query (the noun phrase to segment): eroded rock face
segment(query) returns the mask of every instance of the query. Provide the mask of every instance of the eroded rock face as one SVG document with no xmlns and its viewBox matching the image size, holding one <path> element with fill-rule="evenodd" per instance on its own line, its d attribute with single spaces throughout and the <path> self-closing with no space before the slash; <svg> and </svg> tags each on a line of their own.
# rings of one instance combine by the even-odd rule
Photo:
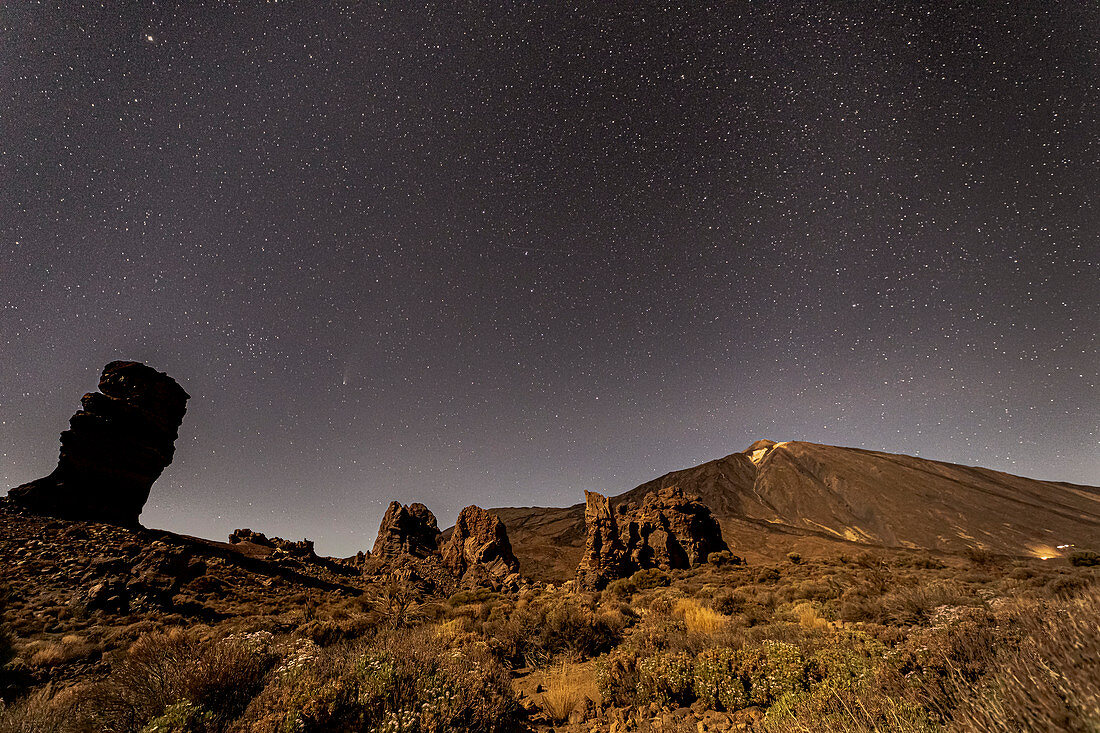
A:
<svg viewBox="0 0 1100 733">
<path fill-rule="evenodd" d="M 620 538 L 630 552 L 632 563 L 639 568 L 660 567 L 683 569 L 704 563 L 710 553 L 729 549 L 723 539 L 719 523 L 698 496 L 686 495 L 677 487 L 673 486 L 647 495 L 641 507 L 624 504 L 618 507 L 620 515 Z"/>
<path fill-rule="evenodd" d="M 184 416 L 189 395 L 170 377 L 138 362 L 114 361 L 104 368 L 99 384 L 100 391 L 84 395 L 81 408 L 70 420 L 70 428 L 61 434 L 61 448 L 57 467 L 50 475 L 11 490 L 8 495 L 18 505 L 32 512 L 65 518 L 136 525 L 153 483 L 172 460 L 177 432 Z"/>
<path fill-rule="evenodd" d="M 597 493 L 586 491 L 586 548 L 577 572 L 577 586 L 584 589 L 599 590 L 613 580 L 627 576 L 640 569 L 653 568 L 688 568 L 705 562 L 710 553 L 729 549 L 722 538 L 720 526 L 706 505 L 696 496 L 685 495 L 678 487 L 668 487 L 646 496 L 641 507 L 629 503 L 619 505 L 613 514 L 608 498 Z"/>
<path fill-rule="evenodd" d="M 586 501 L 585 518 L 587 533 L 585 550 L 577 571 L 577 586 L 586 589 L 602 589 L 609 581 L 622 577 L 630 573 L 630 555 L 622 543 L 616 517 L 612 512 L 608 498 L 596 492 L 592 492 L 585 490 Z"/>
<path fill-rule="evenodd" d="M 458 578 L 463 578 L 472 570 L 478 572 L 483 571 L 498 578 L 504 578 L 518 571 L 519 564 L 513 554 L 504 523 L 497 517 L 477 506 L 472 505 L 463 509 L 458 518 L 451 536 L 442 549 L 442 560 Z"/>
<path fill-rule="evenodd" d="M 425 557 L 438 552 L 438 547 L 440 532 L 435 516 L 424 504 L 416 503 L 406 506 L 394 500 L 389 506 L 380 525 L 371 556 L 380 559 L 387 559 L 407 554 L 417 557 Z"/>
</svg>

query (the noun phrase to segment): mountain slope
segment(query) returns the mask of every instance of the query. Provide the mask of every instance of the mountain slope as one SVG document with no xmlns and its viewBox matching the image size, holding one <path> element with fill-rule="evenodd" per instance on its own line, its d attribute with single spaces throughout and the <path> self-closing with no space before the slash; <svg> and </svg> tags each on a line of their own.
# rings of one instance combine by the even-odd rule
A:
<svg viewBox="0 0 1100 733">
<path fill-rule="evenodd" d="M 745 451 L 660 477 L 611 499 L 615 505 L 625 501 L 639 502 L 645 495 L 671 484 L 701 496 L 720 520 L 726 540 L 735 552 L 753 559 L 781 557 L 791 550 L 814 554 L 838 550 L 840 545 L 915 548 L 954 553 L 974 546 L 1005 554 L 1044 556 L 1058 555 L 1058 545 L 1100 546 L 1100 488 L 1030 479 L 992 470 L 934 461 L 910 456 L 800 442 L 758 441 Z M 557 579 L 567 578 L 579 559 L 584 540 L 583 504 L 565 508 L 506 508 L 490 510 L 505 522 L 516 553 L 527 572 Z"/>
</svg>

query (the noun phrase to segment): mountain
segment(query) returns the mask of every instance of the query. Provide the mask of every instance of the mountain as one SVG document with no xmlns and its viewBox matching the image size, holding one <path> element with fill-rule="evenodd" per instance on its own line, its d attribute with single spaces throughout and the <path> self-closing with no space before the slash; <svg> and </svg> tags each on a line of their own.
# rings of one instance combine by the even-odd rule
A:
<svg viewBox="0 0 1100 733">
<path fill-rule="evenodd" d="M 760 440 L 743 451 L 687 469 L 669 473 L 612 498 L 612 506 L 627 501 L 639 502 L 646 495 L 671 484 L 701 497 L 721 523 L 723 534 L 732 551 L 751 560 L 779 558 L 792 551 L 811 555 L 870 547 L 908 548 L 953 553 L 974 547 L 1002 554 L 1047 557 L 1062 554 L 1058 546 L 1095 547 L 1100 545 L 1100 487 L 1029 479 L 997 471 L 875 451 L 807 443 Z M 557 580 L 568 579 L 580 558 L 585 536 L 583 503 L 565 508 L 512 507 L 490 510 L 505 522 L 516 554 L 527 573 Z"/>
</svg>

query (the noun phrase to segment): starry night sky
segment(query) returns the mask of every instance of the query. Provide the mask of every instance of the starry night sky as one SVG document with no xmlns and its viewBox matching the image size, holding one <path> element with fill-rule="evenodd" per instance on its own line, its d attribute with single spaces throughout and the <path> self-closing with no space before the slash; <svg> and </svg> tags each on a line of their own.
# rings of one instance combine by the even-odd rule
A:
<svg viewBox="0 0 1100 733">
<path fill-rule="evenodd" d="M 585 487 L 615 494 L 656 476 L 743 449 L 760 437 L 856 446 L 983 466 L 1040 478 L 1100 484 L 1097 326 L 1100 3 L 1061 3 L 643 3 L 197 3 L 3 3 L 0 28 L 0 484 L 11 487 L 52 471 L 60 432 L 108 360 L 136 358 L 171 374 L 192 394 L 174 462 L 154 487 L 142 523 L 219 539 L 238 526 L 315 541 L 322 554 L 347 554 L 370 546 L 387 502 L 424 500 L 448 526 L 463 505 L 575 504 Z"/>
</svg>

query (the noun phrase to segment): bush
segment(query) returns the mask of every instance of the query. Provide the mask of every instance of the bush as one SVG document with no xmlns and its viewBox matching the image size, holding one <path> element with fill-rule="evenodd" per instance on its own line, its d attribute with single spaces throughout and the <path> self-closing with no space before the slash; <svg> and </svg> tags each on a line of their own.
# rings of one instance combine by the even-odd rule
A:
<svg viewBox="0 0 1100 733">
<path fill-rule="evenodd" d="M 162 715 L 150 722 L 142 729 L 141 733 L 204 733 L 215 731 L 215 719 L 213 714 L 186 700 L 169 706 Z"/>
<path fill-rule="evenodd" d="M 670 580 L 668 575 L 660 570 L 655 568 L 638 570 L 631 576 L 630 581 L 636 586 L 639 591 L 647 590 L 659 587 L 666 587 L 670 585 Z"/>
<path fill-rule="evenodd" d="M 749 601 L 745 594 L 735 591 L 726 591 L 717 592 L 710 600 L 710 606 L 719 613 L 726 615 L 732 615 L 741 611 Z"/>
<path fill-rule="evenodd" d="M 757 645 L 737 650 L 722 647 L 705 650 L 695 659 L 693 686 L 695 695 L 710 707 L 720 706 L 727 711 L 734 711 L 752 705 L 767 706 L 779 699 L 807 689 L 811 668 L 796 646 L 786 643 L 767 640 Z"/>
<path fill-rule="evenodd" d="M 1092 551 L 1075 551 L 1069 555 L 1069 561 L 1071 565 L 1078 567 L 1092 567 L 1100 565 L 1100 553 Z"/>
<path fill-rule="evenodd" d="M 612 582 L 605 588 L 605 592 L 612 597 L 621 598 L 629 598 L 639 591 L 638 587 L 631 578 L 622 578 Z"/>
<path fill-rule="evenodd" d="M 696 697 L 709 708 L 735 711 L 749 706 L 749 695 L 740 678 L 740 655 L 738 651 L 723 646 L 706 650 L 696 657 L 693 670 L 693 691 Z"/>
<path fill-rule="evenodd" d="M 243 733 L 279 733 L 290 730 L 311 733 L 338 730 L 403 731 L 430 733 L 477 731 L 507 731 L 515 728 L 518 708 L 507 673 L 482 645 L 450 647 L 426 628 L 408 632 L 395 632 L 372 643 L 323 650 L 306 643 L 286 659 L 234 729 Z"/>
<path fill-rule="evenodd" d="M 597 688 L 605 705 L 626 706 L 634 706 L 639 682 L 638 664 L 639 654 L 633 650 L 620 647 L 613 650 L 597 664 L 596 675 Z"/>
<path fill-rule="evenodd" d="M 526 664 L 540 666 L 548 664 L 555 655 L 563 654 L 576 659 L 587 659 L 606 652 L 621 642 L 623 630 L 633 621 L 620 612 L 599 612 L 591 605 L 571 596 L 562 595 L 537 600 L 517 610 L 505 621 L 487 627 L 486 632 L 501 648 L 502 655 L 518 666 Z"/>
<path fill-rule="evenodd" d="M 796 565 L 801 564 L 803 559 L 800 553 L 795 552 L 791 552 L 787 554 L 787 558 L 790 563 Z"/>
<path fill-rule="evenodd" d="M 712 566 L 721 567 L 731 565 L 739 565 L 744 563 L 743 559 L 734 555 L 728 550 L 724 550 L 716 552 L 712 552 L 707 555 L 707 562 Z"/>
<path fill-rule="evenodd" d="M 677 707 L 689 705 L 693 700 L 694 664 L 690 656 L 683 652 L 661 654 L 642 659 L 637 666 L 637 701 L 641 703 L 647 701 L 655 702 L 664 707 Z"/>
<path fill-rule="evenodd" d="M 92 688 L 85 699 L 85 716 L 90 727 L 105 733 L 139 730 L 158 718 L 168 725 L 186 715 L 192 715 L 196 721 L 209 719 L 210 730 L 222 730 L 242 713 L 251 700 L 263 687 L 264 678 L 276 659 L 269 646 L 270 635 L 263 631 L 251 636 L 200 640 L 195 632 L 172 631 L 142 636 L 136 641 L 106 679 Z"/>
</svg>

